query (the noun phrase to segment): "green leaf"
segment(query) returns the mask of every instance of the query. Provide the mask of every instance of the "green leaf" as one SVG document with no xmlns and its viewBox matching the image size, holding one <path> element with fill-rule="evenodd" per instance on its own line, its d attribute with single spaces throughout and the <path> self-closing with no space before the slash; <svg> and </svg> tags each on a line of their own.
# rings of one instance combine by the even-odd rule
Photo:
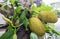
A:
<svg viewBox="0 0 60 39">
<path fill-rule="evenodd" d="M 24 10 L 20 17 L 20 20 L 23 21 L 24 25 L 26 29 L 27 31 L 28 29 L 27 28 L 29 23 L 28 18 L 27 20 L 26 16 L 28 12 L 27 9 L 24 9 Z"/>
<path fill-rule="evenodd" d="M 55 25 L 52 23 L 47 23 L 47 25 L 53 29 L 55 28 Z"/>
<path fill-rule="evenodd" d="M 43 1 L 40 7 L 38 7 L 39 12 L 40 11 L 51 11 L 53 7 L 51 6 L 46 5 Z"/>
<path fill-rule="evenodd" d="M 38 39 L 38 37 L 36 33 L 31 32 L 30 37 L 30 39 Z"/>
<path fill-rule="evenodd" d="M 2 10 L 7 11 L 8 7 L 8 6 L 3 4 L 1 8 Z"/>
<path fill-rule="evenodd" d="M 18 26 L 20 21 L 18 17 L 15 23 L 16 26 Z"/>
<path fill-rule="evenodd" d="M 29 21 L 28 20 L 25 16 L 24 23 L 26 30 L 29 30 L 27 28 L 29 24 Z"/>
<path fill-rule="evenodd" d="M 8 31 L 1 36 L 0 39 L 8 39 L 13 35 L 14 31 L 15 30 L 10 30 L 12 31 Z"/>
<path fill-rule="evenodd" d="M 32 3 L 31 10 L 32 10 L 36 12 L 38 12 L 39 11 L 37 6 L 36 6 L 33 4 Z"/>
<path fill-rule="evenodd" d="M 48 24 L 45 24 L 45 29 L 47 34 L 48 32 L 50 34 L 51 29 L 50 29 Z"/>
<path fill-rule="evenodd" d="M 24 20 L 26 14 L 24 13 L 22 13 L 20 17 L 20 20 Z"/>
<path fill-rule="evenodd" d="M 24 20 L 26 16 L 27 12 L 28 13 L 27 9 L 24 9 L 24 10 L 21 15 L 20 18 L 20 20 Z"/>
<path fill-rule="evenodd" d="M 38 15 L 38 13 L 34 12 L 33 11 L 30 15 L 30 17 L 37 17 Z"/>
<path fill-rule="evenodd" d="M 20 7 L 16 7 L 15 12 L 16 14 L 20 13 L 20 12 L 22 8 Z"/>
<path fill-rule="evenodd" d="M 13 34 L 12 36 L 7 39 L 13 39 Z"/>
<path fill-rule="evenodd" d="M 43 1 L 42 4 L 40 7 L 38 7 L 33 4 L 32 3 L 31 10 L 32 10 L 37 13 L 39 13 L 41 11 L 51 11 L 53 7 L 51 6 L 46 5 Z"/>
<path fill-rule="evenodd" d="M 8 5 L 5 5 L 4 8 L 5 11 L 9 10 L 8 9 Z"/>
<path fill-rule="evenodd" d="M 46 32 L 50 34 L 54 34 L 60 36 L 60 33 L 57 31 L 53 29 L 55 28 L 54 24 L 46 24 L 45 29 L 46 27 Z"/>
<path fill-rule="evenodd" d="M 10 0 L 11 3 L 14 4 L 15 0 Z"/>
<path fill-rule="evenodd" d="M 50 27 L 51 31 L 56 35 L 60 36 L 60 32 L 57 31 Z"/>
<path fill-rule="evenodd" d="M 39 8 L 38 6 L 39 10 L 40 11 L 51 11 L 53 7 L 51 6 L 46 5 L 43 1 L 42 4 Z"/>
<path fill-rule="evenodd" d="M 9 26 L 7 27 L 8 31 L 13 30 L 13 27 Z"/>
<path fill-rule="evenodd" d="M 57 31 L 52 29 L 52 32 L 56 34 L 54 35 L 56 35 L 60 36 L 60 32 Z"/>
</svg>

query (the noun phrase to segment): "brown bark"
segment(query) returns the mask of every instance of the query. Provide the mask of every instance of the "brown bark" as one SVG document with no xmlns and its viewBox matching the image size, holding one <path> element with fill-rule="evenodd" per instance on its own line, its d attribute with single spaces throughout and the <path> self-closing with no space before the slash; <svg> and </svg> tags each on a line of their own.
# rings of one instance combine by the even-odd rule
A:
<svg viewBox="0 0 60 39">
<path fill-rule="evenodd" d="M 30 30 L 26 31 L 24 27 L 22 25 L 21 29 L 18 30 L 17 35 L 18 39 L 30 39 Z"/>
</svg>

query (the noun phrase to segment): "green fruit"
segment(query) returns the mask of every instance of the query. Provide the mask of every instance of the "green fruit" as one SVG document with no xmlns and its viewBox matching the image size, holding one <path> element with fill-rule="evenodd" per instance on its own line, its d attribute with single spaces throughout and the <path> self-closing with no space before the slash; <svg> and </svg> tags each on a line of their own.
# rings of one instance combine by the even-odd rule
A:
<svg viewBox="0 0 60 39">
<path fill-rule="evenodd" d="M 36 33 L 32 32 L 30 34 L 30 39 L 38 39 L 38 37 Z"/>
<path fill-rule="evenodd" d="M 33 17 L 29 19 L 30 30 L 34 32 L 40 36 L 44 35 L 45 34 L 45 30 L 44 26 L 40 20 L 36 17 Z"/>
<path fill-rule="evenodd" d="M 58 18 L 54 13 L 56 12 L 47 11 L 43 11 L 41 12 L 40 12 L 38 16 L 39 18 L 40 19 L 44 22 L 52 23 L 56 23 L 58 19 Z"/>
</svg>

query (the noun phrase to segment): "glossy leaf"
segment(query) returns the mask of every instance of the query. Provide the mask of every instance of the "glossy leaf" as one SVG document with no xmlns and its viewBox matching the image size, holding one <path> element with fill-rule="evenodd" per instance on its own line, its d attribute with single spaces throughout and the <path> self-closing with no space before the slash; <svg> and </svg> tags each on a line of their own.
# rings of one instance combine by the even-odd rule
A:
<svg viewBox="0 0 60 39">
<path fill-rule="evenodd" d="M 20 13 L 20 12 L 22 8 L 20 7 L 16 7 L 15 12 L 16 14 Z"/>
<path fill-rule="evenodd" d="M 14 4 L 15 0 L 10 0 L 11 3 Z"/>
<path fill-rule="evenodd" d="M 33 4 L 31 7 L 31 11 L 32 10 L 36 12 L 40 11 L 39 10 L 37 6 L 35 5 L 37 4 Z"/>
<path fill-rule="evenodd" d="M 53 7 L 51 6 L 46 5 L 43 1 L 40 7 L 38 7 L 40 11 L 51 11 Z"/>
<path fill-rule="evenodd" d="M 52 29 L 52 31 L 55 35 L 60 36 L 60 32 L 57 31 Z"/>
<path fill-rule="evenodd" d="M 1 39 L 8 39 L 13 35 L 14 31 L 15 30 L 11 30 L 3 34 L 0 38 Z"/>
<path fill-rule="evenodd" d="M 8 31 L 13 30 L 13 27 L 9 26 L 7 27 Z"/>
<path fill-rule="evenodd" d="M 26 30 L 28 30 L 27 27 L 29 26 L 29 22 L 27 18 L 25 16 L 24 23 Z"/>
<path fill-rule="evenodd" d="M 24 20 L 26 16 L 27 12 L 28 13 L 26 9 L 25 8 L 20 17 L 20 20 Z"/>
<path fill-rule="evenodd" d="M 8 9 L 8 5 L 6 5 L 3 7 L 6 12 Z"/>
<path fill-rule="evenodd" d="M 46 33 L 50 33 L 51 30 L 47 24 L 45 24 L 45 27 Z"/>
<path fill-rule="evenodd" d="M 45 25 L 46 33 L 58 35 L 60 36 L 60 33 L 58 31 L 54 30 L 55 25 L 54 27 L 53 23 L 51 26 L 51 24 L 47 24 Z"/>
<path fill-rule="evenodd" d="M 32 10 L 36 12 L 45 11 L 51 11 L 53 7 L 51 6 L 46 5 L 43 1 L 40 7 L 38 7 L 33 4 L 31 7 Z"/>
<path fill-rule="evenodd" d="M 22 20 L 26 29 L 26 31 L 29 23 L 29 22 L 27 18 L 26 17 L 26 16 L 28 12 L 26 9 L 25 9 L 21 15 L 20 18 L 21 22 Z"/>
</svg>

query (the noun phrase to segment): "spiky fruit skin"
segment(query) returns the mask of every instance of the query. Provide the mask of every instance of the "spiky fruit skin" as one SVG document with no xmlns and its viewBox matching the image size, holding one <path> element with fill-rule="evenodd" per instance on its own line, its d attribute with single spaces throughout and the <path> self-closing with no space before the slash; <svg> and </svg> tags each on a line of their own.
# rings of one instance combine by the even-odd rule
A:
<svg viewBox="0 0 60 39">
<path fill-rule="evenodd" d="M 53 13 L 55 12 L 47 11 L 43 11 L 41 12 L 40 12 L 38 16 L 39 18 L 40 19 L 44 22 L 52 23 L 56 23 L 58 19 L 58 17 Z"/>
<path fill-rule="evenodd" d="M 45 28 L 41 21 L 36 17 L 33 17 L 29 19 L 30 30 L 34 32 L 40 36 L 44 35 L 45 33 Z"/>
</svg>

